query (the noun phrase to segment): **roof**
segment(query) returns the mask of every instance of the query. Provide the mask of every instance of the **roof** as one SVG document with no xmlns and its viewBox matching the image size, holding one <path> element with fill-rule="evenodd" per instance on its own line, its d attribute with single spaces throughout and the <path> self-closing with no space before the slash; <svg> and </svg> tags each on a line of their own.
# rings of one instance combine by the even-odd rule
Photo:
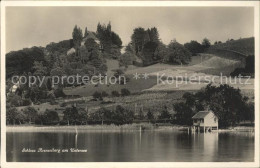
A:
<svg viewBox="0 0 260 168">
<path fill-rule="evenodd" d="M 202 119 L 206 117 L 210 112 L 211 111 L 201 111 L 197 113 L 191 118 L 194 119 Z"/>
<path fill-rule="evenodd" d="M 86 40 L 91 38 L 95 40 L 97 40 L 97 38 L 93 32 L 88 32 L 88 34 L 83 40 L 83 41 L 87 41 Z"/>
</svg>

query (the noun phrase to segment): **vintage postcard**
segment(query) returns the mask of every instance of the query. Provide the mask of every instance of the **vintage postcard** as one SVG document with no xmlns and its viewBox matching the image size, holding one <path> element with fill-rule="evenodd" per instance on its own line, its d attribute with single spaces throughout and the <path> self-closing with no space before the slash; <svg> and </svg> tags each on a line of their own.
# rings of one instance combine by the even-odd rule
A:
<svg viewBox="0 0 260 168">
<path fill-rule="evenodd" d="M 88 2 L 60 1 L 3 1 L 1 7 L 1 166 L 5 168 L 14 167 L 34 168 L 45 167 L 247 167 L 259 167 L 259 2 L 241 1 L 172 2 L 164 1 L 92 1 Z"/>
</svg>

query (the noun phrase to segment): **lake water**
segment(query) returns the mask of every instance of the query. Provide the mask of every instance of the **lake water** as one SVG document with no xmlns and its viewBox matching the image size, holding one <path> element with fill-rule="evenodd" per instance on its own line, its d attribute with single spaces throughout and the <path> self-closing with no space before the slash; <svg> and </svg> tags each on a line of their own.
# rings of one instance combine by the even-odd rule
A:
<svg viewBox="0 0 260 168">
<path fill-rule="evenodd" d="M 119 132 L 111 131 L 109 132 L 93 131 L 87 132 L 78 132 L 78 134 L 70 132 L 54 133 L 25 133 L 11 132 L 7 133 L 7 161 L 11 162 L 93 162 L 158 162 L 222 162 L 237 161 L 250 162 L 254 161 L 254 137 L 253 133 L 245 132 L 213 133 L 190 133 L 178 131 L 137 131 Z M 43 153 L 39 152 L 22 152 L 23 148 L 37 151 L 38 148 L 49 149 L 53 148 L 58 149 L 68 149 L 73 148 L 81 150 L 87 150 L 87 152 L 64 152 L 59 153 L 47 152 Z"/>
</svg>

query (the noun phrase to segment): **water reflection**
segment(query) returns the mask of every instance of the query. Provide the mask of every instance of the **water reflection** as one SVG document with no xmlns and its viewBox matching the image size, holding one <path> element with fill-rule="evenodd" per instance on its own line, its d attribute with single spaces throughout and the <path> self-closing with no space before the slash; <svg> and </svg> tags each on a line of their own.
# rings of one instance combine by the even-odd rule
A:
<svg viewBox="0 0 260 168">
<path fill-rule="evenodd" d="M 197 162 L 232 161 L 253 161 L 254 155 L 254 138 L 253 134 L 240 132 L 241 133 L 191 133 L 175 131 L 151 131 L 107 132 L 82 132 L 75 129 L 75 132 L 57 133 L 7 133 L 7 161 L 22 162 L 27 161 L 66 162 L 64 161 L 85 162 L 91 161 L 96 162 L 115 162 L 136 161 L 134 162 L 145 161 L 176 162 L 180 161 L 184 162 L 191 161 Z M 40 148 L 48 149 L 53 148 L 68 149 L 72 148 L 87 149 L 88 153 L 70 153 L 72 152 L 58 154 L 56 153 L 34 153 L 22 152 L 23 148 L 37 149 Z"/>
</svg>

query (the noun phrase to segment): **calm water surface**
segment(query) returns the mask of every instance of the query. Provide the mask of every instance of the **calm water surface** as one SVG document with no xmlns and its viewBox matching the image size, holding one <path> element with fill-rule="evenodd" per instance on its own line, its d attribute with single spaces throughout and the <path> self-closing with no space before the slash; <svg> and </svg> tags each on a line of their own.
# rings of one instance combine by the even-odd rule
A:
<svg viewBox="0 0 260 168">
<path fill-rule="evenodd" d="M 54 133 L 21 133 L 15 132 L 7 133 L 7 161 L 12 162 L 86 162 L 149 162 L 153 161 L 164 162 L 216 162 L 221 161 L 225 162 L 232 161 L 254 161 L 254 138 L 253 133 L 244 132 L 234 133 L 212 133 L 188 134 L 187 132 L 175 131 L 145 131 L 141 132 L 137 131 L 129 132 L 103 132 L 99 131 L 95 132 L 91 131 L 92 132 L 78 132 L 78 134 L 70 132 Z M 31 149 L 31 150 L 40 148 L 47 149 L 55 148 L 56 149 L 68 149 L 72 148 L 81 149 L 87 149 L 87 152 L 75 153 L 71 152 L 65 153 L 34 153 L 22 152 L 23 148 Z"/>
</svg>

